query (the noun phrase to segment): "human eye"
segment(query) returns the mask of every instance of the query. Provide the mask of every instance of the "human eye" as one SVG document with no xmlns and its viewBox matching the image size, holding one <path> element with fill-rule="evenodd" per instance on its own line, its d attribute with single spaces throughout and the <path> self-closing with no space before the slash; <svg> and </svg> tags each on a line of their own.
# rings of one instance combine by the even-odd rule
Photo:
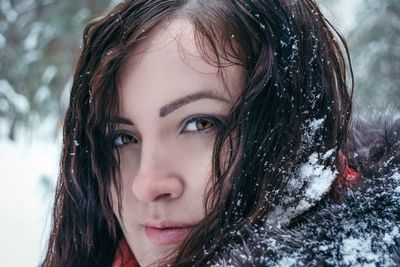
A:
<svg viewBox="0 0 400 267">
<path fill-rule="evenodd" d="M 114 135 L 113 140 L 113 142 L 115 147 L 121 147 L 127 145 L 131 143 L 137 143 L 137 139 L 131 134 L 124 132 L 118 132 Z"/>
<path fill-rule="evenodd" d="M 184 128 L 182 132 L 186 133 L 207 132 L 213 130 L 215 130 L 221 127 L 222 123 L 222 121 L 221 120 L 214 117 L 206 116 L 199 116 L 195 117 L 192 117 L 187 120 L 186 120 Z"/>
</svg>

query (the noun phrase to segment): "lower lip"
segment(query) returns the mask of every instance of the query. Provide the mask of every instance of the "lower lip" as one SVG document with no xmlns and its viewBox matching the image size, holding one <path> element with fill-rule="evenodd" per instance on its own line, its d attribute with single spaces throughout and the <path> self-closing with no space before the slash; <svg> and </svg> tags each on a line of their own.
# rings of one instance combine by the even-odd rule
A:
<svg viewBox="0 0 400 267">
<path fill-rule="evenodd" d="M 145 231 L 147 238 L 151 241 L 156 244 L 169 244 L 178 243 L 182 241 L 189 233 L 191 231 L 192 227 L 188 227 L 166 228 L 159 228 L 149 227 L 145 226 Z"/>
</svg>

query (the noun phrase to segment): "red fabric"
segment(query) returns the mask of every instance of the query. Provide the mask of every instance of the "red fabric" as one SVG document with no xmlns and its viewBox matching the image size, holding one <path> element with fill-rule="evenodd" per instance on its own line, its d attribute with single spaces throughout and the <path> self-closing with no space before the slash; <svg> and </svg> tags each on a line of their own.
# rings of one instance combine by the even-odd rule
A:
<svg viewBox="0 0 400 267">
<path fill-rule="evenodd" d="M 133 254 L 125 238 L 123 238 L 119 243 L 115 254 L 114 261 L 112 265 L 112 267 L 140 267 Z"/>
<path fill-rule="evenodd" d="M 331 195 L 333 199 L 339 202 L 340 202 L 341 198 L 341 192 L 342 192 L 348 189 L 354 190 L 356 186 L 359 182 L 361 180 L 361 176 L 359 172 L 352 168 L 347 164 L 346 159 L 343 154 L 339 151 L 339 174 L 331 190 Z"/>
</svg>

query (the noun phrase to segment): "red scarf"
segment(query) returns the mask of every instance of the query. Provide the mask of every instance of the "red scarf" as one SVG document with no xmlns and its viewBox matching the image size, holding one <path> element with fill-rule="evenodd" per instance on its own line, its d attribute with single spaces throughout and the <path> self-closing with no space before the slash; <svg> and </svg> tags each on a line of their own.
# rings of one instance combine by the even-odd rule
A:
<svg viewBox="0 0 400 267">
<path fill-rule="evenodd" d="M 123 238 L 119 243 L 118 247 L 117 247 L 112 267 L 140 267 L 133 254 L 125 238 Z"/>
<path fill-rule="evenodd" d="M 346 191 L 348 189 L 355 190 L 356 185 L 358 184 L 361 179 L 361 174 L 347 164 L 345 156 L 340 152 L 339 153 L 339 174 L 334 183 L 330 192 L 330 195 L 335 201 L 340 202 L 342 198 L 342 192 Z"/>
</svg>

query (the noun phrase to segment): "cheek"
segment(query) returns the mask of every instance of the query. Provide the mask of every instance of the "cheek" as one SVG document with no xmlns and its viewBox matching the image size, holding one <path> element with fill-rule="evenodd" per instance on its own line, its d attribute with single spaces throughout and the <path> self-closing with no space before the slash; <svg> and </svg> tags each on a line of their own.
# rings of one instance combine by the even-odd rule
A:
<svg viewBox="0 0 400 267">
<path fill-rule="evenodd" d="M 204 171 L 208 166 L 211 162 L 212 152 L 212 145 L 208 142 L 201 140 L 196 141 L 198 142 L 188 142 L 184 147 L 183 145 L 180 153 L 183 160 L 188 162 L 193 169 L 197 169 L 197 171 Z"/>
<path fill-rule="evenodd" d="M 122 198 L 124 204 L 129 204 L 131 200 L 133 178 L 137 175 L 140 165 L 140 153 L 137 148 L 127 146 L 120 150 L 120 157 L 119 172 L 117 180 L 121 181 L 121 189 L 123 200 Z"/>
<path fill-rule="evenodd" d="M 140 162 L 140 153 L 139 149 L 132 146 L 128 146 L 121 149 L 120 148 L 119 155 L 120 162 L 119 166 L 119 170 L 123 180 L 126 180 L 128 176 L 132 176 L 136 175 Z"/>
<path fill-rule="evenodd" d="M 220 158 L 221 169 L 221 173 L 224 177 L 224 179 L 222 187 L 222 192 L 221 192 L 223 196 L 226 196 L 231 188 L 233 176 L 234 166 L 236 166 L 238 161 L 241 158 L 234 155 L 241 155 L 240 150 L 235 153 L 234 152 L 232 146 L 236 146 L 232 143 L 235 142 L 235 135 L 234 133 L 231 140 L 227 139 L 221 149 Z"/>
<path fill-rule="evenodd" d="M 133 203 L 131 195 L 131 191 L 130 189 L 132 184 L 132 180 L 131 178 L 135 176 L 137 172 L 139 165 L 138 156 L 136 151 L 132 149 L 121 149 L 119 153 L 119 169 L 116 175 L 116 180 L 121 183 L 121 192 L 119 192 L 122 197 L 121 199 L 122 203 L 122 207 L 126 210 L 130 210 L 129 208 Z M 122 222 L 118 213 L 118 195 L 115 186 L 111 183 L 111 195 L 112 205 L 113 211 L 120 223 Z M 125 210 L 124 215 L 127 212 Z"/>
<path fill-rule="evenodd" d="M 181 153 L 182 161 L 181 165 L 183 165 L 185 169 L 184 171 L 185 173 L 184 179 L 190 194 L 192 198 L 202 205 L 203 205 L 204 201 L 204 197 L 206 193 L 210 188 L 211 182 L 212 163 L 213 143 L 209 138 L 205 138 L 190 142 L 183 146 L 183 150 Z"/>
<path fill-rule="evenodd" d="M 117 218 L 120 225 L 121 225 L 121 217 L 118 210 L 118 195 L 115 187 L 112 183 L 111 185 L 111 199 L 112 209 L 114 214 Z"/>
</svg>

